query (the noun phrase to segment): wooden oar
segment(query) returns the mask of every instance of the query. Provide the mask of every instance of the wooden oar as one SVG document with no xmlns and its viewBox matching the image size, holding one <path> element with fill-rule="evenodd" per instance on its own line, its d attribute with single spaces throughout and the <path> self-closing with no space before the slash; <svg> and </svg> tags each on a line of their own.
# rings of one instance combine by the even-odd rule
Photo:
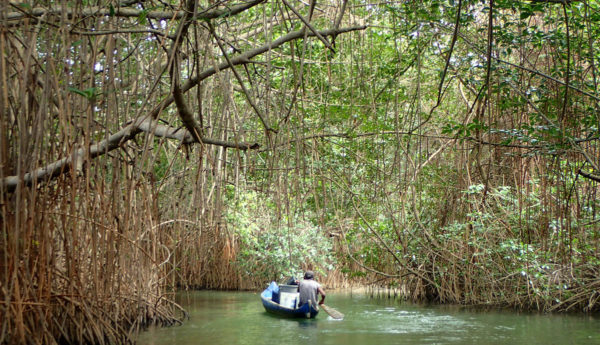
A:
<svg viewBox="0 0 600 345">
<path fill-rule="evenodd" d="M 333 318 L 336 319 L 340 320 L 344 318 L 344 314 L 341 313 L 335 309 L 326 305 L 322 304 L 319 306 L 328 314 Z"/>
</svg>

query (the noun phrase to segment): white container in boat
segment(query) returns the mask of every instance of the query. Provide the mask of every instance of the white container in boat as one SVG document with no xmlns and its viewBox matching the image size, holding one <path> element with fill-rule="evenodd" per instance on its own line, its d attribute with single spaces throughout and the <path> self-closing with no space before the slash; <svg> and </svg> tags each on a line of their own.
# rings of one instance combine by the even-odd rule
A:
<svg viewBox="0 0 600 345">
<path fill-rule="evenodd" d="M 281 305 L 288 308 L 295 309 L 297 305 L 299 297 L 299 293 L 295 292 L 292 293 L 288 292 L 280 292 L 280 305 Z"/>
</svg>

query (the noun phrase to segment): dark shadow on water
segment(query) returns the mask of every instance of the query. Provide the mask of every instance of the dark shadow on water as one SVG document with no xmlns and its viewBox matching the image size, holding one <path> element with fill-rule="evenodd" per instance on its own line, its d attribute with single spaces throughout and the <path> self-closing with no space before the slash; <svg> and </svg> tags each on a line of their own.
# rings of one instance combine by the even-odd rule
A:
<svg viewBox="0 0 600 345">
<path fill-rule="evenodd" d="M 307 319 L 305 318 L 301 318 L 287 317 L 278 315 L 265 311 L 264 310 L 261 314 L 270 320 L 275 321 L 287 322 L 292 323 L 296 323 L 300 329 L 316 329 L 319 321 L 319 316 L 316 318 Z"/>
<path fill-rule="evenodd" d="M 316 319 L 298 319 L 295 321 L 299 323 L 298 324 L 299 328 L 306 329 L 310 329 L 312 328 L 316 329 L 318 320 Z"/>
</svg>

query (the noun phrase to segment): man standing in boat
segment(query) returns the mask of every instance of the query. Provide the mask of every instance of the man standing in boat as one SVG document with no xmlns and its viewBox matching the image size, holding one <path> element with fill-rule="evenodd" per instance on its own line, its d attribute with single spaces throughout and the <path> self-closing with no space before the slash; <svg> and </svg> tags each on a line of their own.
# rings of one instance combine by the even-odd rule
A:
<svg viewBox="0 0 600 345">
<path fill-rule="evenodd" d="M 305 272 L 304 276 L 304 280 L 299 282 L 299 307 L 310 301 L 311 305 L 318 309 L 317 304 L 317 294 L 321 295 L 320 303 L 318 301 L 318 305 L 323 305 L 326 295 L 320 284 L 314 280 L 314 272 L 309 270 Z"/>
</svg>

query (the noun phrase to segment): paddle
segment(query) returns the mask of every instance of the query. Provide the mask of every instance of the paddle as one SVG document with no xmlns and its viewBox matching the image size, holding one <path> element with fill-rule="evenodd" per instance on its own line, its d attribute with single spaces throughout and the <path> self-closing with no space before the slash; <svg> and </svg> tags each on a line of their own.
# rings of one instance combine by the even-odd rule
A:
<svg viewBox="0 0 600 345">
<path fill-rule="evenodd" d="M 322 304 L 319 306 L 328 314 L 333 318 L 336 319 L 340 320 L 344 318 L 344 314 L 341 313 L 335 309 L 326 305 Z"/>
</svg>

